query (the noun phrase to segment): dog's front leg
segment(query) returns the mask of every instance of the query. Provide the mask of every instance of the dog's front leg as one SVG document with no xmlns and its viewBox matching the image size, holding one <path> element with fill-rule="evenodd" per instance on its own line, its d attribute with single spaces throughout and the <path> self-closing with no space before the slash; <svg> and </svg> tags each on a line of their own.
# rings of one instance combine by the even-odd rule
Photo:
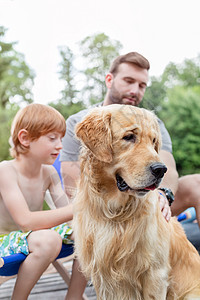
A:
<svg viewBox="0 0 200 300">
<path fill-rule="evenodd" d="M 165 268 L 157 270 L 151 270 L 147 276 L 146 275 L 143 287 L 143 299 L 148 300 L 166 300 L 168 284 L 168 270 Z"/>
</svg>

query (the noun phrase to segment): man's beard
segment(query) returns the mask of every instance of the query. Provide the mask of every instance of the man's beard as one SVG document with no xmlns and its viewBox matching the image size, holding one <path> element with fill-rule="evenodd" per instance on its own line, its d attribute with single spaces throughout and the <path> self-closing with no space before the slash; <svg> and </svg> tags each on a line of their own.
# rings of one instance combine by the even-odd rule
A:
<svg viewBox="0 0 200 300">
<path fill-rule="evenodd" d="M 110 104 L 127 104 L 137 106 L 139 103 L 140 102 L 138 96 L 136 95 L 124 94 L 120 94 L 113 84 L 109 92 L 109 100 Z M 127 100 L 130 99 L 130 101 Z"/>
</svg>

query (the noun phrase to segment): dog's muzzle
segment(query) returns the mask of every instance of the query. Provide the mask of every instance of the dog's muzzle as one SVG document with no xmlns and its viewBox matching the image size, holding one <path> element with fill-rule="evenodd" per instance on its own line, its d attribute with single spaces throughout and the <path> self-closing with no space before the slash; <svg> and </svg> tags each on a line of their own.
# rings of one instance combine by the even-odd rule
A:
<svg viewBox="0 0 200 300">
<path fill-rule="evenodd" d="M 134 189 L 139 192 L 148 192 L 148 191 L 156 189 L 159 185 L 164 175 L 167 171 L 167 167 L 164 164 L 160 163 L 154 163 L 150 165 L 150 169 L 151 173 L 152 174 L 154 179 L 152 181 L 149 186 L 145 186 L 139 189 Z M 131 188 L 119 174 L 116 174 L 116 180 L 118 189 L 122 192 L 124 192 L 128 190 L 135 190 L 132 188 Z"/>
</svg>

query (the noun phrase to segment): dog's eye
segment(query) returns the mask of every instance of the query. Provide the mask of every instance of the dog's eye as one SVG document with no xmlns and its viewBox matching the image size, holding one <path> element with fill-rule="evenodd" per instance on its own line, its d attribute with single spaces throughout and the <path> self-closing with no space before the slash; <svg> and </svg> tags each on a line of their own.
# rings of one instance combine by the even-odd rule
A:
<svg viewBox="0 0 200 300">
<path fill-rule="evenodd" d="M 134 134 L 130 134 L 123 137 L 123 139 L 127 141 L 134 142 L 136 141 L 136 136 Z"/>
<path fill-rule="evenodd" d="M 156 138 L 153 139 L 153 144 L 157 143 L 156 142 Z"/>
</svg>

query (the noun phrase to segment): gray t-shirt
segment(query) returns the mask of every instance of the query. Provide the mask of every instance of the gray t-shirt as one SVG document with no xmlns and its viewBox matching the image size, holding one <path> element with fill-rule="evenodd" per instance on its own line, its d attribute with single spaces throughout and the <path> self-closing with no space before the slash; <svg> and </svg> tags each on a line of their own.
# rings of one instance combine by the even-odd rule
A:
<svg viewBox="0 0 200 300">
<path fill-rule="evenodd" d="M 66 122 L 66 132 L 64 137 L 63 138 L 62 142 L 63 148 L 61 151 L 60 157 L 60 161 L 78 161 L 79 154 L 80 150 L 80 141 L 76 138 L 75 133 L 75 128 L 76 124 L 80 122 L 83 118 L 89 111 L 93 107 L 86 109 L 79 112 L 69 117 Z M 171 153 L 172 153 L 172 144 L 170 136 L 163 122 L 159 119 L 158 120 L 162 137 L 162 150 L 165 150 Z M 98 106 L 102 105 L 102 103 L 101 102 Z"/>
</svg>

